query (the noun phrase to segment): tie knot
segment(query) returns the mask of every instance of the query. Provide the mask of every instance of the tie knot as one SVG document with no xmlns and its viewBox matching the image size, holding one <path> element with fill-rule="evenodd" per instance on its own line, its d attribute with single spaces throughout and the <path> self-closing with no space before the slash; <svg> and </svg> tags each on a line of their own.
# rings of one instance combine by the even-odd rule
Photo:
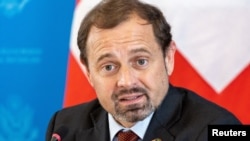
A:
<svg viewBox="0 0 250 141">
<path fill-rule="evenodd" d="M 139 138 L 134 132 L 130 131 L 122 132 L 124 131 L 119 131 L 118 134 L 118 141 L 138 141 L 138 137 Z"/>
</svg>

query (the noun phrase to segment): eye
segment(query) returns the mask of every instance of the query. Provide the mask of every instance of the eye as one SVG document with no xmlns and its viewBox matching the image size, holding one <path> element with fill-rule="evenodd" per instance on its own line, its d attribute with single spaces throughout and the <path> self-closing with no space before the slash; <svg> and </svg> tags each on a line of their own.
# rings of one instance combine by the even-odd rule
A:
<svg viewBox="0 0 250 141">
<path fill-rule="evenodd" d="M 118 65 L 114 63 L 105 63 L 107 64 L 103 64 L 100 69 L 99 72 L 100 74 L 104 76 L 108 76 L 112 75 L 116 73 L 118 69 Z"/>
<path fill-rule="evenodd" d="M 110 64 L 106 65 L 105 65 L 103 69 L 105 70 L 103 71 L 109 72 L 115 69 L 115 66 Z"/>
<path fill-rule="evenodd" d="M 143 66 L 146 66 L 148 64 L 148 60 L 144 58 L 140 58 L 142 59 L 138 59 L 136 62 L 137 66 L 141 66 L 139 67 Z"/>
</svg>

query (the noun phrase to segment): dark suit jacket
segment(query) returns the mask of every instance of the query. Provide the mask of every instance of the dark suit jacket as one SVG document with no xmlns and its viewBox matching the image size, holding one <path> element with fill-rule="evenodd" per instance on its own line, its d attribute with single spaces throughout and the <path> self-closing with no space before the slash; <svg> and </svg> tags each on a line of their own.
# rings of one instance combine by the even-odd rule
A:
<svg viewBox="0 0 250 141">
<path fill-rule="evenodd" d="M 202 98 L 196 94 L 188 90 L 181 88 L 177 88 L 170 85 L 169 90 L 165 98 L 159 108 L 155 112 L 150 123 L 148 128 L 145 134 L 143 141 L 150 141 L 154 139 L 159 138 L 163 141 L 207 141 L 207 125 L 212 124 L 241 124 L 239 120 L 232 114 L 226 110 Z M 69 130 L 66 136 L 62 141 L 110 141 L 109 132 L 108 118 L 107 113 L 101 106 L 97 100 L 90 101 L 92 102 L 63 109 L 55 113 L 50 122 L 48 128 L 46 136 L 46 140 L 49 141 L 51 137 L 53 132 L 63 125 L 67 127 Z"/>
</svg>

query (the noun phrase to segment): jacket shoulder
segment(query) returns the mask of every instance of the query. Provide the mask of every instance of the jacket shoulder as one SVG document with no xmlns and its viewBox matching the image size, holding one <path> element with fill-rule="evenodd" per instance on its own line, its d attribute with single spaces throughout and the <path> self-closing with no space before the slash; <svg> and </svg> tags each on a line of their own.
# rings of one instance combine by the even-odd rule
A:
<svg viewBox="0 0 250 141">
<path fill-rule="evenodd" d="M 73 106 L 64 108 L 54 113 L 53 117 L 50 120 L 47 130 L 46 135 L 46 139 L 47 141 L 51 139 L 50 138 L 53 132 L 57 130 L 61 127 L 63 126 L 69 129 L 70 130 L 68 134 L 67 133 L 67 138 L 69 138 L 73 139 L 74 133 L 80 132 L 78 131 L 80 130 L 89 129 L 94 127 L 94 123 L 92 121 L 91 113 L 95 112 L 96 111 L 103 111 L 103 110 L 97 99 L 91 101 L 86 103 L 80 104 Z"/>
<path fill-rule="evenodd" d="M 183 95 L 184 95 L 183 102 L 183 109 L 185 109 L 184 112 L 195 113 L 191 115 L 195 116 L 192 118 L 199 117 L 197 118 L 202 117 L 203 120 L 206 119 L 211 122 L 216 119 L 222 119 L 221 123 L 222 122 L 225 121 L 225 125 L 228 122 L 227 119 L 231 119 L 234 124 L 235 121 L 235 123 L 239 122 L 236 116 L 230 111 L 224 107 L 223 107 L 220 105 L 201 96 L 195 92 L 191 90 L 183 88 L 177 88 L 178 91 Z"/>
<path fill-rule="evenodd" d="M 94 100 L 86 103 L 76 105 L 74 106 L 64 108 L 56 113 L 56 122 L 55 124 L 59 123 L 70 124 L 74 124 L 78 125 L 81 124 L 81 123 L 85 125 L 87 123 L 91 123 L 89 121 L 91 120 L 90 113 L 91 113 L 96 110 L 101 108 L 101 107 L 97 99 Z M 83 123 L 83 122 L 87 122 L 85 123 Z"/>
</svg>

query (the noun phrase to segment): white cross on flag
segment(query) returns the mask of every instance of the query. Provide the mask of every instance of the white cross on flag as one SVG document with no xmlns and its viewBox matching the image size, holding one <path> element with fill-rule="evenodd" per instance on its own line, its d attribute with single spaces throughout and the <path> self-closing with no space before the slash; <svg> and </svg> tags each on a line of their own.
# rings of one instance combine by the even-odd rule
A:
<svg viewBox="0 0 250 141">
<path fill-rule="evenodd" d="M 218 104 L 232 112 L 245 124 L 250 124 L 250 116 L 249 112 L 250 108 L 250 36 L 250 1 L 246 0 L 170 0 L 143 0 L 159 7 L 164 13 L 168 22 L 172 27 L 173 40 L 177 43 L 177 49 L 174 73 L 171 75 L 170 80 L 172 84 L 188 88 L 196 92 L 205 98 Z M 89 84 L 82 71 L 82 66 L 79 59 L 79 50 L 76 42 L 78 29 L 82 19 L 91 8 L 101 0 L 85 0 L 78 1 L 75 10 L 72 28 L 68 69 L 67 80 L 64 105 L 65 107 L 88 101 L 96 97 L 93 89 Z"/>
</svg>

